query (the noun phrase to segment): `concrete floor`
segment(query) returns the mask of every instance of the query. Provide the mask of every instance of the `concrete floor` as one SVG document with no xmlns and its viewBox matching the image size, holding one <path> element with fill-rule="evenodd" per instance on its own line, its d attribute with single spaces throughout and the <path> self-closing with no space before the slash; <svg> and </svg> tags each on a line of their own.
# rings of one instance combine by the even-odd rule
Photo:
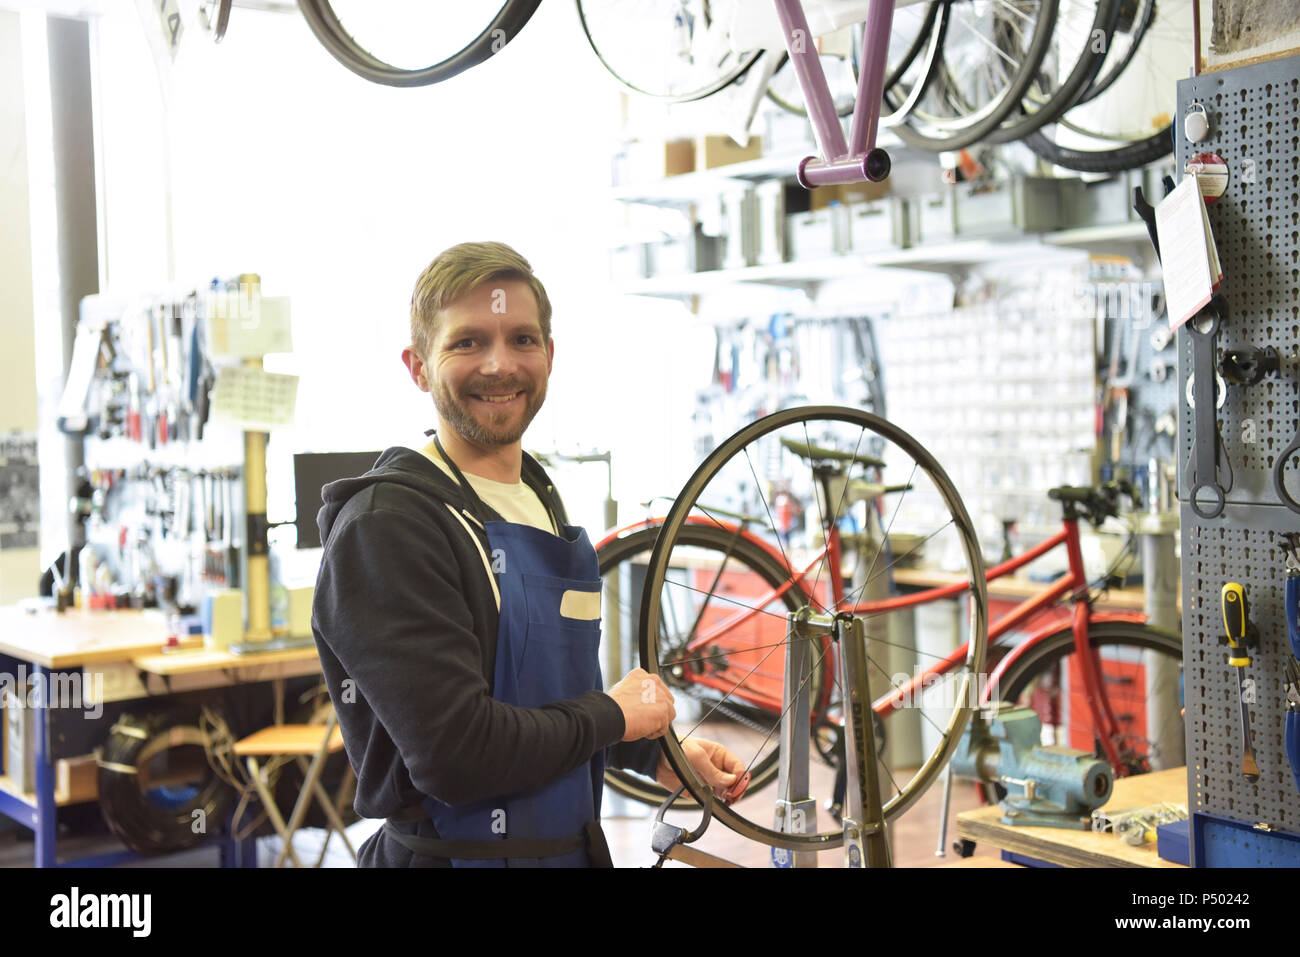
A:
<svg viewBox="0 0 1300 957">
<path fill-rule="evenodd" d="M 950 850 L 945 860 L 935 856 L 942 791 L 936 784 L 892 828 L 895 867 L 927 867 L 955 861 L 955 856 Z M 603 825 L 616 867 L 645 867 L 654 864 L 657 856 L 650 850 L 650 826 L 653 810 L 607 792 Z M 752 868 L 770 866 L 770 848 L 743 838 L 714 821 L 696 847 Z M 140 860 L 125 866 L 202 868 L 219 866 L 217 848 L 201 848 L 181 854 Z M 29 836 L 21 837 L 13 830 L 0 834 L 0 867 L 32 867 L 35 853 Z M 86 856 L 120 850 L 120 845 L 110 836 L 66 837 L 59 842 L 60 856 Z M 955 814 L 978 805 L 978 799 L 970 785 L 954 785 L 948 843 L 955 839 Z M 308 828 L 295 835 L 295 849 L 304 862 L 314 861 L 319 852 L 324 831 Z M 382 822 L 364 819 L 347 828 L 352 846 L 359 847 Z M 336 836 L 331 841 L 325 867 L 350 867 L 354 865 Z M 277 837 L 259 839 L 259 866 L 270 866 L 281 845 Z M 842 867 L 842 851 L 832 850 L 820 854 L 819 867 Z M 813 778 L 814 793 L 829 794 L 829 776 Z M 979 847 L 975 857 L 996 861 L 999 853 L 993 848 Z M 699 817 L 685 813 L 669 819 L 693 828 Z M 771 788 L 746 800 L 758 806 L 771 801 Z M 829 817 L 821 811 L 821 827 L 828 827 Z M 686 866 L 669 861 L 667 867 Z"/>
</svg>

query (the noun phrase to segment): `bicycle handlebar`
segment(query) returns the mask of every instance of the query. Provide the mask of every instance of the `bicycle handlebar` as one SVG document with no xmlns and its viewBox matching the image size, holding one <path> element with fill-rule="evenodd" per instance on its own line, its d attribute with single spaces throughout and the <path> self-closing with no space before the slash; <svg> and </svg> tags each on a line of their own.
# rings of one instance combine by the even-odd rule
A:
<svg viewBox="0 0 1300 957">
<path fill-rule="evenodd" d="M 1065 518 L 1086 518 L 1095 526 L 1099 526 L 1109 517 L 1118 517 L 1120 495 L 1127 495 L 1133 503 L 1137 504 L 1136 492 L 1131 483 L 1123 478 L 1095 487 L 1080 487 L 1062 486 L 1049 490 L 1048 498 L 1062 503 Z"/>
</svg>

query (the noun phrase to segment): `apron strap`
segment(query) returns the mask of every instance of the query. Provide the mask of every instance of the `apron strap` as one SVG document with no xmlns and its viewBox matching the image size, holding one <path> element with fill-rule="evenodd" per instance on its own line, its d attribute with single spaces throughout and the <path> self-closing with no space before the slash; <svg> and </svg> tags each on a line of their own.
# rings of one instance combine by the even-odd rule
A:
<svg viewBox="0 0 1300 957">
<path fill-rule="evenodd" d="M 432 435 L 434 446 L 456 479 L 473 513 L 480 523 L 486 525 L 489 520 L 486 506 L 440 443 L 435 430 L 428 430 L 425 435 Z M 549 516 L 556 534 L 561 534 L 562 524 L 551 503 L 547 500 L 548 496 L 542 495 L 533 490 Z"/>
<path fill-rule="evenodd" d="M 484 860 L 522 858 L 546 858 L 564 855 L 585 847 L 593 867 L 613 868 L 613 864 L 605 838 L 598 822 L 592 821 L 585 825 L 582 833 L 571 837 L 554 839 L 522 839 L 508 838 L 497 841 L 451 840 L 425 838 L 404 834 L 395 827 L 391 819 L 384 822 L 384 829 L 393 840 L 414 853 L 430 857 L 467 860 Z"/>
<path fill-rule="evenodd" d="M 486 525 L 487 521 L 486 507 L 472 487 L 468 482 L 459 468 L 446 452 L 435 432 L 433 440 L 436 449 L 455 477 L 473 513 L 480 523 Z"/>
</svg>

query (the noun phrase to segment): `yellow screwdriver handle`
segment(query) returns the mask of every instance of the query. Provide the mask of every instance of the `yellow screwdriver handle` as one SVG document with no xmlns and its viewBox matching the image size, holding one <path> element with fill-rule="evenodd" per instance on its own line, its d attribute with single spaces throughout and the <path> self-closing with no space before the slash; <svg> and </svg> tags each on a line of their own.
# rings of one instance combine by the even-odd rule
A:
<svg viewBox="0 0 1300 957">
<path fill-rule="evenodd" d="M 1239 667 L 1244 667 L 1250 663 L 1249 655 L 1245 650 L 1245 643 L 1248 625 L 1248 605 L 1243 585 L 1235 582 L 1228 582 L 1223 585 L 1221 592 L 1221 602 L 1224 627 L 1230 647 L 1237 653 L 1229 655 L 1229 664 Z"/>
</svg>

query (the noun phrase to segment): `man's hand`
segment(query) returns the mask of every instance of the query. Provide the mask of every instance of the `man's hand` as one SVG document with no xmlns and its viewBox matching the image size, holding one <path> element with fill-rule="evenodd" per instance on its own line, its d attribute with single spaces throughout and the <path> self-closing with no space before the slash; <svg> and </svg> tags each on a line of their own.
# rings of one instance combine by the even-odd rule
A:
<svg viewBox="0 0 1300 957">
<path fill-rule="evenodd" d="M 745 764 L 724 746 L 708 740 L 690 738 L 682 742 L 682 750 L 696 772 L 705 783 L 712 787 L 716 796 L 722 798 L 745 771 Z M 662 756 L 655 776 L 658 783 L 670 791 L 674 791 L 683 784 Z"/>
<path fill-rule="evenodd" d="M 647 738 L 660 738 L 667 732 L 676 715 L 673 696 L 661 679 L 639 668 L 635 668 L 607 692 L 619 705 L 625 718 L 626 731 L 622 740 L 626 742 Z"/>
</svg>

